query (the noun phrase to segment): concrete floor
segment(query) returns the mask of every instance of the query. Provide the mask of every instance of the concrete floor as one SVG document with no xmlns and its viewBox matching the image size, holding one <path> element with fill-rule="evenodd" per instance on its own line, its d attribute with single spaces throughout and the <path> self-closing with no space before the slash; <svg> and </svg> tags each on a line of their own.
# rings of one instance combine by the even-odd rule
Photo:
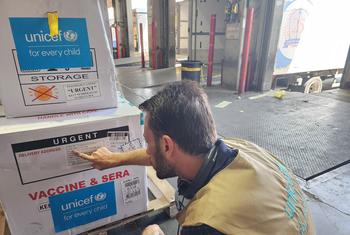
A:
<svg viewBox="0 0 350 235">
<path fill-rule="evenodd" d="M 301 184 L 307 196 L 311 212 L 312 212 L 317 234 L 324 235 L 345 235 L 350 234 L 350 165 L 348 164 L 337 169 L 308 181 L 299 178 Z M 156 71 L 142 71 L 136 68 L 118 68 L 118 76 L 120 88 L 127 99 L 131 102 L 137 105 L 154 94 L 166 84 L 180 79 L 179 71 L 175 69 L 167 69 Z M 137 222 L 133 225 L 129 225 L 118 229 L 111 230 L 108 234 L 140 234 L 141 229 L 149 224 L 158 223 L 167 234 L 176 234 L 177 228 L 177 222 L 172 219 L 167 219 L 165 214 L 161 214 L 153 218 L 146 218 Z M 234 100 L 239 97 L 232 92 L 221 88 L 214 90 L 210 87 L 207 91 L 215 119 L 217 123 L 221 122 L 221 116 L 216 114 L 220 111 L 214 107 L 220 98 L 225 97 Z M 314 95 L 309 95 L 309 97 L 325 97 L 329 99 L 345 102 L 350 102 L 350 91 L 338 90 L 329 91 Z M 273 93 L 264 93 L 266 94 L 248 93 L 240 99 L 247 99 L 249 104 L 249 100 L 255 100 L 265 97 L 266 102 L 274 103 Z M 299 96 L 294 93 L 287 93 L 286 97 L 290 99 L 294 99 Z M 346 127 L 350 126 L 349 119 L 340 124 Z M 169 179 L 171 184 L 176 188 L 176 179 Z M 267 111 L 256 110 L 256 115 L 263 115 L 258 112 L 265 112 Z M 350 106 L 337 107 L 342 109 L 350 109 Z M 303 119 L 303 111 L 297 117 Z M 348 151 L 346 158 L 350 160 L 350 154 Z M 218 128 L 219 135 L 224 136 L 221 132 L 220 128 Z M 319 136 L 321 140 L 327 137 Z M 349 141 L 344 140 L 348 146 Z M 235 136 L 233 131 L 231 136 Z M 333 107 L 329 106 L 330 110 Z"/>
<path fill-rule="evenodd" d="M 307 182 L 302 181 L 301 184 L 308 197 L 309 205 L 312 212 L 315 225 L 317 230 L 317 234 L 322 235 L 346 235 L 350 234 L 350 164 L 344 166 Z"/>
</svg>

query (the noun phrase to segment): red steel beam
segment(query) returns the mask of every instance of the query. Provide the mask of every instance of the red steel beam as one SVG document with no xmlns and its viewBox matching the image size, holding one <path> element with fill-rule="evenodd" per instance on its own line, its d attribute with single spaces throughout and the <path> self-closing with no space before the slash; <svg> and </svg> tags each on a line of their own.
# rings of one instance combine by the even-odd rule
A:
<svg viewBox="0 0 350 235">
<path fill-rule="evenodd" d="M 245 92 L 246 80 L 247 80 L 248 60 L 249 56 L 250 42 L 252 29 L 254 12 L 254 8 L 249 8 L 247 13 L 244 40 L 241 69 L 240 75 L 239 90 L 239 94 L 241 94 Z"/>
<path fill-rule="evenodd" d="M 157 27 L 156 22 L 153 21 L 152 24 L 152 67 L 153 69 L 157 69 Z"/>
<path fill-rule="evenodd" d="M 117 59 L 121 58 L 121 54 L 120 41 L 120 26 L 118 25 L 116 25 L 115 28 L 116 45 L 117 55 Z"/>
<path fill-rule="evenodd" d="M 145 60 L 144 53 L 143 38 L 143 27 L 142 23 L 139 24 L 140 30 L 140 43 L 141 47 L 140 45 L 141 51 L 141 62 L 142 68 L 145 68 Z"/>
<path fill-rule="evenodd" d="M 210 26 L 210 33 L 209 46 L 208 57 L 208 61 L 207 80 L 207 86 L 211 86 L 212 85 L 212 81 L 213 63 L 214 53 L 215 37 L 216 19 L 216 15 L 211 15 Z"/>
</svg>

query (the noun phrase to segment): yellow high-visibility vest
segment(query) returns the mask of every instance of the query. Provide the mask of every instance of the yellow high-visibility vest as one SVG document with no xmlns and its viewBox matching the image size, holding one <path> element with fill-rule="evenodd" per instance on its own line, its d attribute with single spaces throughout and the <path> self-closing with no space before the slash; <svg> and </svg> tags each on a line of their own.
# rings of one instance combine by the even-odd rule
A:
<svg viewBox="0 0 350 235">
<path fill-rule="evenodd" d="M 209 183 L 199 190 L 185 209 L 178 214 L 177 219 L 182 226 L 196 226 L 204 224 L 208 225 L 225 234 L 259 235 L 263 234 L 270 235 L 276 234 L 287 235 L 310 235 L 315 233 L 310 211 L 308 209 L 303 193 L 292 172 L 287 169 L 279 160 L 266 150 L 254 144 L 244 140 L 236 139 L 224 140 L 228 146 L 240 150 L 235 159 L 226 167 L 212 178 Z"/>
</svg>

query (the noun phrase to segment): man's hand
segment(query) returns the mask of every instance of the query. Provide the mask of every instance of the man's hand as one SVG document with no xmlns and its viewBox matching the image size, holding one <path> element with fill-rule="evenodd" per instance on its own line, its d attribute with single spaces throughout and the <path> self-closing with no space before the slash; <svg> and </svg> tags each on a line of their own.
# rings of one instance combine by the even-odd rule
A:
<svg viewBox="0 0 350 235">
<path fill-rule="evenodd" d="M 73 153 L 82 158 L 91 162 L 92 162 L 92 167 L 96 168 L 97 169 L 102 170 L 120 165 L 118 158 L 117 153 L 113 153 L 106 148 L 105 147 L 101 147 L 94 152 L 90 155 L 74 150 L 73 149 Z"/>
<path fill-rule="evenodd" d="M 150 166 L 151 164 L 150 157 L 144 148 L 130 151 L 128 152 L 115 152 L 113 153 L 106 148 L 104 147 L 98 149 L 90 155 L 75 150 L 71 151 L 78 156 L 82 158 L 91 162 L 93 167 L 100 170 L 125 165 L 133 165 Z"/>
<path fill-rule="evenodd" d="M 165 235 L 164 233 L 159 226 L 160 225 L 154 224 L 148 226 L 143 230 L 142 235 Z"/>
</svg>

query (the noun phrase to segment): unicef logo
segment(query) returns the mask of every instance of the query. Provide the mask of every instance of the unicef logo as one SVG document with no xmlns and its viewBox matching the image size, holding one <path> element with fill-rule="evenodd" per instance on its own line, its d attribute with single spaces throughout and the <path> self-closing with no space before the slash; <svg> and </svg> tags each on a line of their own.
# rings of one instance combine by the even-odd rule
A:
<svg viewBox="0 0 350 235">
<path fill-rule="evenodd" d="M 96 195 L 94 196 L 96 197 L 94 197 L 96 201 L 102 201 L 106 199 L 107 195 L 108 194 L 104 193 L 101 192 Z"/>
<path fill-rule="evenodd" d="M 76 32 L 72 30 L 66 30 L 68 31 L 64 32 L 64 37 L 67 41 L 71 42 L 75 42 L 77 40 L 78 36 L 77 32 Z"/>
</svg>

